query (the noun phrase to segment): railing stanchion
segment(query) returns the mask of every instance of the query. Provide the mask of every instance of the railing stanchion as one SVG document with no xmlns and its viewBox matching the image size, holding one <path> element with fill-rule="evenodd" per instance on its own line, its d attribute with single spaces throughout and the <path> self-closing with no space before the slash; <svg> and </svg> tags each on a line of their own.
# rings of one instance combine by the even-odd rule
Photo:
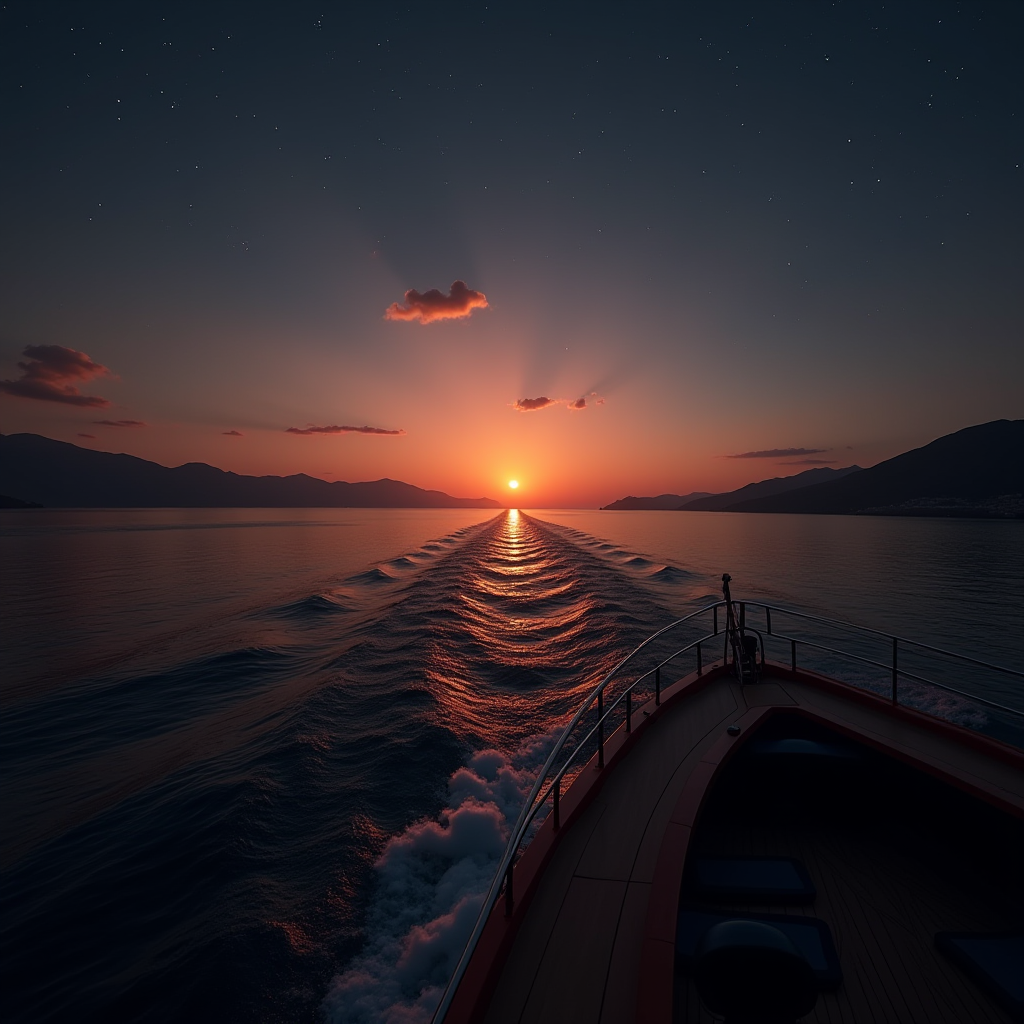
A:
<svg viewBox="0 0 1024 1024">
<path fill-rule="evenodd" d="M 603 713 L 603 691 L 599 691 L 598 698 L 598 768 L 604 768 L 604 749 L 603 742 L 604 736 Z"/>
<path fill-rule="evenodd" d="M 892 664 L 891 701 L 894 706 L 898 704 L 898 667 L 897 638 L 893 636 L 892 643 Z"/>
<path fill-rule="evenodd" d="M 513 865 L 510 863 L 506 872 L 505 903 L 505 915 L 507 918 L 512 916 L 514 904 L 513 885 Z"/>
<path fill-rule="evenodd" d="M 697 672 L 698 676 L 702 675 L 702 647 L 700 642 L 698 642 L 697 647 Z"/>
<path fill-rule="evenodd" d="M 745 602 L 740 602 L 740 618 L 739 627 L 741 636 L 745 630 Z"/>
<path fill-rule="evenodd" d="M 719 631 L 718 628 L 718 607 L 716 603 L 713 610 L 713 634 L 717 636 Z"/>
<path fill-rule="evenodd" d="M 661 700 L 661 691 L 660 666 L 656 668 L 655 675 L 655 702 L 656 706 L 660 706 Z"/>
<path fill-rule="evenodd" d="M 772 635 L 771 612 L 771 607 L 765 606 L 767 629 L 767 633 L 770 637 Z"/>
<path fill-rule="evenodd" d="M 632 710 L 631 705 L 632 689 L 627 691 L 626 698 L 626 732 L 631 733 L 631 716 Z"/>
<path fill-rule="evenodd" d="M 791 638 L 791 671 L 795 672 L 797 667 L 796 646 L 796 640 Z"/>
<path fill-rule="evenodd" d="M 557 831 L 560 827 L 560 785 L 561 779 L 559 776 L 555 781 L 553 791 L 553 828 Z"/>
</svg>

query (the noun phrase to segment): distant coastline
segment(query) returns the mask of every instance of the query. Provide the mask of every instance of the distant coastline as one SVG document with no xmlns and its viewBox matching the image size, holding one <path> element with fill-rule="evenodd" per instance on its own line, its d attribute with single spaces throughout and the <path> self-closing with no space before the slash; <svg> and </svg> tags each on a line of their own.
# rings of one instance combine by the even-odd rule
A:
<svg viewBox="0 0 1024 1024">
<path fill-rule="evenodd" d="M 623 498 L 603 507 L 603 511 L 635 510 L 743 512 L 1009 519 L 1024 519 L 1024 420 L 1000 420 L 963 429 L 866 469 L 820 467 L 790 476 L 759 481 L 720 495 L 704 492 Z M 391 479 L 359 482 L 330 482 L 303 474 L 259 477 L 240 475 L 198 462 L 172 468 L 125 454 L 98 452 L 37 434 L 0 435 L 0 509 L 63 508 L 232 507 L 243 508 L 505 508 L 506 504 L 487 497 L 458 497 Z"/>
<path fill-rule="evenodd" d="M 0 509 L 34 509 L 43 507 L 40 503 L 27 501 L 4 494 L 0 494 Z"/>
<path fill-rule="evenodd" d="M 695 500 L 714 496 L 710 492 L 693 492 L 687 495 L 663 494 L 652 497 L 645 497 L 627 496 L 601 508 L 603 510 L 677 510 L 683 505 Z"/>
<path fill-rule="evenodd" d="M 961 430 L 866 469 L 853 466 L 838 470 L 816 469 L 791 476 L 757 482 L 727 493 L 701 497 L 675 507 L 680 511 L 705 511 L 966 518 L 1024 519 L 1024 420 L 998 420 Z M 659 499 L 627 498 L 603 507 L 607 510 L 665 508 L 664 504 L 645 504 Z"/>
<path fill-rule="evenodd" d="M 655 510 L 726 511 L 739 502 L 744 500 L 763 497 L 838 478 L 860 470 L 857 465 L 842 469 L 818 468 L 804 471 L 788 477 L 777 477 L 746 485 L 736 490 L 724 493 L 695 492 L 685 496 L 666 494 L 652 498 L 631 496 L 604 506 L 602 510 Z"/>
</svg>

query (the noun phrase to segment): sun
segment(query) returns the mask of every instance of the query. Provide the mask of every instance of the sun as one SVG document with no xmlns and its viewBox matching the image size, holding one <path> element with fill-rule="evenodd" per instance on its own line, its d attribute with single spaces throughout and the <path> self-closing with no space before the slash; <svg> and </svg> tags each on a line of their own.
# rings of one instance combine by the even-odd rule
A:
<svg viewBox="0 0 1024 1024">
<path fill-rule="evenodd" d="M 508 482 L 508 487 L 514 490 L 519 487 L 519 482 L 514 479 Z"/>
</svg>

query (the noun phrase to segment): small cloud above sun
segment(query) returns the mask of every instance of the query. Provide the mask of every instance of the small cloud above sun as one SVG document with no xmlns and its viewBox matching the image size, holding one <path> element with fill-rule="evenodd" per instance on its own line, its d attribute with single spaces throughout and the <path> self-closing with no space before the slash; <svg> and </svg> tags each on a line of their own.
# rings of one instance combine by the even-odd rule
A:
<svg viewBox="0 0 1024 1024">
<path fill-rule="evenodd" d="M 519 484 L 518 480 L 513 479 L 508 482 L 508 487 L 514 490 L 518 488 Z"/>
</svg>

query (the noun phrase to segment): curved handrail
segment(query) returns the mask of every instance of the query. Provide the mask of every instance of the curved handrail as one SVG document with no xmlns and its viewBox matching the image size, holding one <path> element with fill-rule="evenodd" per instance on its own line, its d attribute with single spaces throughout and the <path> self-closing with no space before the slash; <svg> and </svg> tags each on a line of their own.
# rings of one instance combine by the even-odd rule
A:
<svg viewBox="0 0 1024 1024">
<path fill-rule="evenodd" d="M 438 1023 L 444 1018 L 501 890 L 502 884 L 529 826 L 544 801 L 534 804 L 553 763 L 579 722 L 603 693 L 608 684 L 625 665 L 662 635 L 695 618 L 724 605 L 725 601 L 716 601 L 669 624 L 651 635 L 620 660 L 595 687 L 565 728 L 546 759 L 512 829 L 501 861 L 486 895 L 464 951 L 434 1013 L 433 1020 Z M 612 709 L 600 717 L 598 724 L 602 724 Z M 577 750 L 584 746 L 585 740 L 577 745 Z"/>
<path fill-rule="evenodd" d="M 895 660 L 889 664 L 772 630 L 771 612 L 881 638 L 895 644 L 903 644 L 989 670 L 1024 679 L 1024 673 L 873 628 L 757 601 L 734 601 L 742 610 L 739 624 L 728 614 L 724 630 L 718 629 L 717 608 L 728 607 L 730 602 L 722 600 L 707 605 L 667 625 L 650 636 L 621 659 L 592 690 L 565 728 L 545 760 L 510 832 L 504 853 L 483 902 L 464 951 L 433 1015 L 434 1024 L 440 1024 L 449 1008 L 486 924 L 523 843 L 536 816 L 551 797 L 572 764 L 595 735 L 603 736 L 600 730 L 619 705 L 642 683 L 681 655 L 710 640 L 725 633 L 727 654 L 730 629 L 755 633 L 758 637 L 764 663 L 764 639 L 759 630 L 745 623 L 745 607 L 761 608 L 766 612 L 768 637 L 792 643 L 794 652 L 797 644 L 893 672 L 893 702 L 897 704 L 896 677 L 900 676 L 930 685 L 1002 712 L 1024 718 L 1024 711 L 1008 707 L 897 667 Z M 659 662 L 632 681 L 605 710 L 600 704 L 607 686 L 628 663 L 664 634 L 713 610 L 716 614 L 714 632 L 703 635 Z M 601 709 L 592 728 L 577 744 L 545 787 L 549 772 L 579 723 L 597 701 Z"/>
<path fill-rule="evenodd" d="M 545 791 L 534 803 L 532 810 L 523 824 L 523 834 L 525 835 L 533 819 L 543 806 L 555 787 L 561 780 L 580 752 L 609 717 L 617 706 L 643 681 L 648 678 L 658 669 L 662 668 L 677 657 L 695 648 L 718 634 L 711 633 L 705 635 L 691 643 L 640 676 L 623 691 L 599 718 L 592 728 L 577 744 L 563 765 L 556 773 Z"/>
</svg>

